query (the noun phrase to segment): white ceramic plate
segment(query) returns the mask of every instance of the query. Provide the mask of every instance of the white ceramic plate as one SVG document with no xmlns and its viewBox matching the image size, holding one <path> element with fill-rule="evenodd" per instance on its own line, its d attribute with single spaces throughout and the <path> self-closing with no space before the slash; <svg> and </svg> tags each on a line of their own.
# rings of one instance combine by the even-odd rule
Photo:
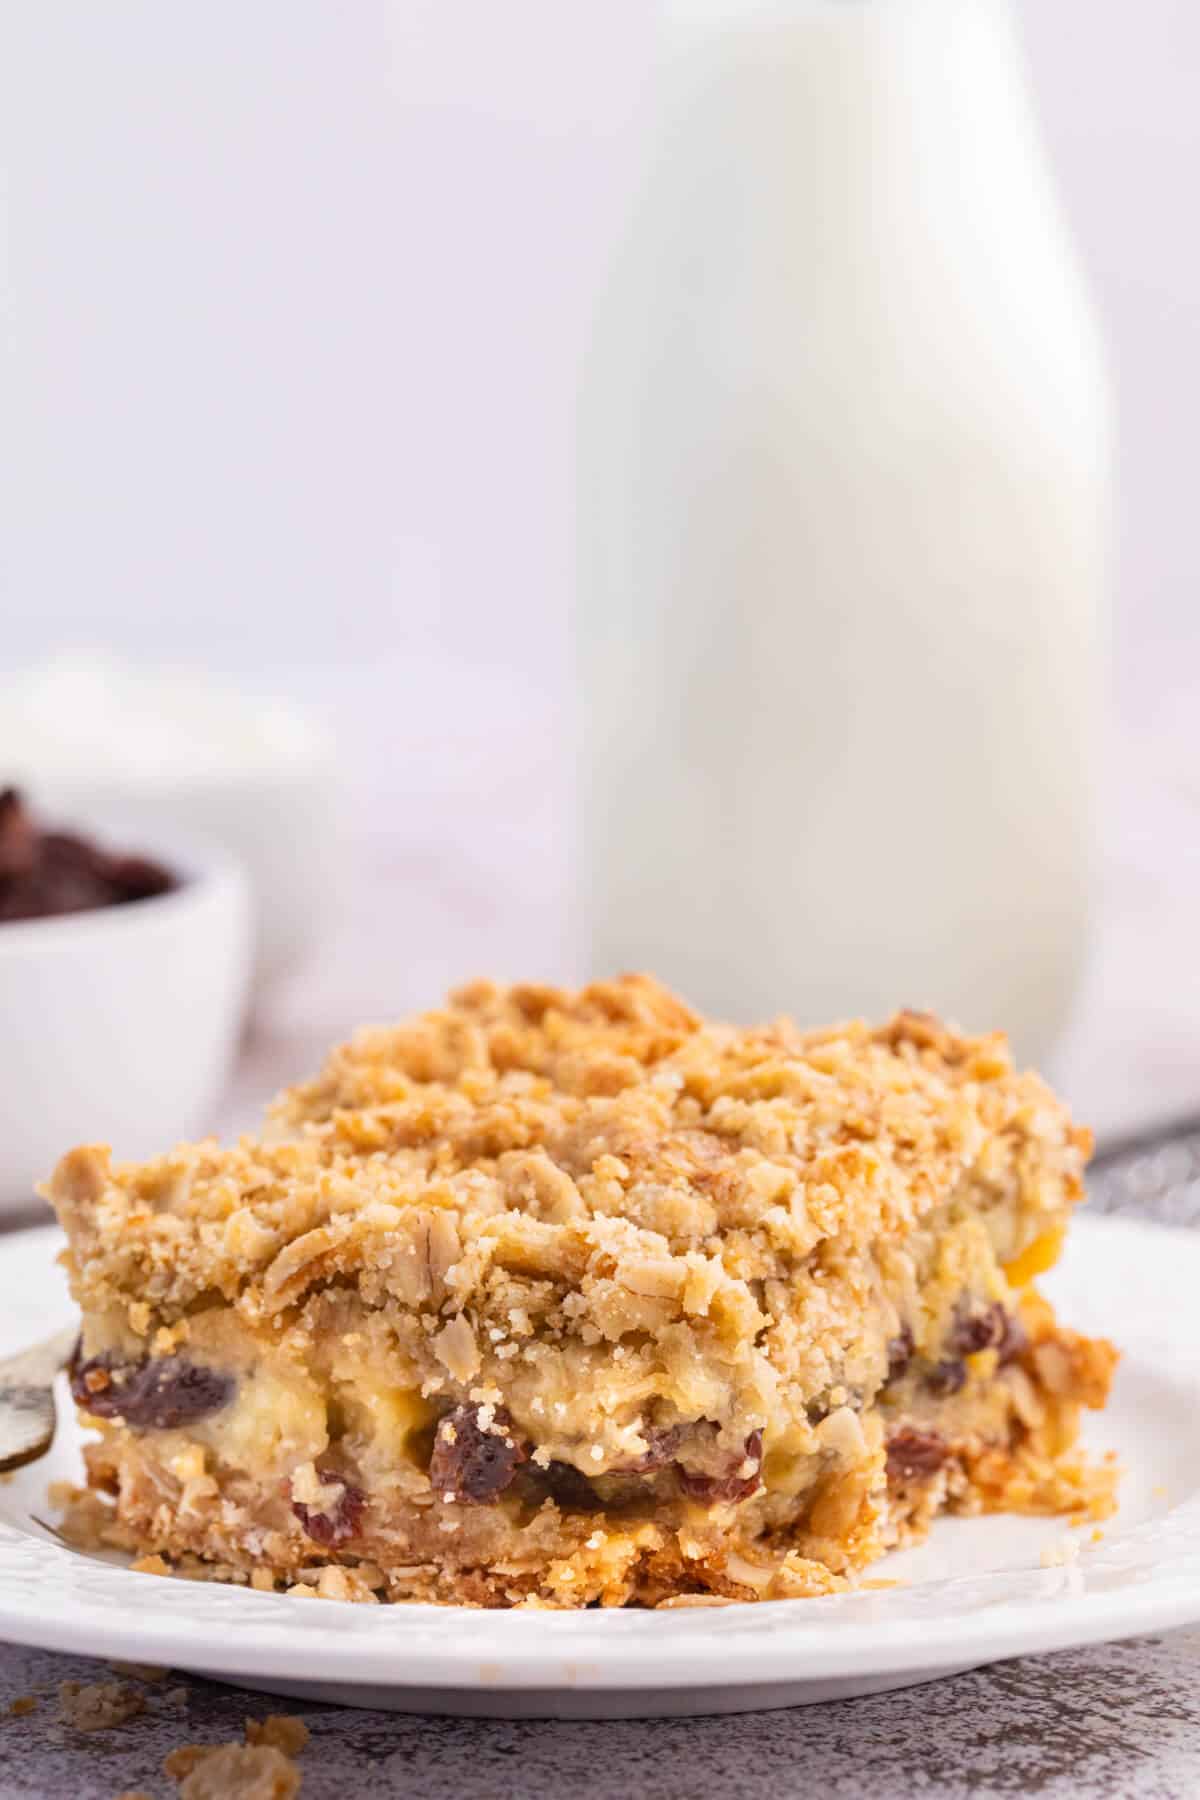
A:
<svg viewBox="0 0 1200 1800">
<path fill-rule="evenodd" d="M 73 1426 L 65 1427 L 51 1457 L 0 1487 L 0 1637 L 50 1648 L 164 1664 L 277 1692 L 400 1710 L 502 1716 L 658 1716 L 790 1705 L 899 1687 L 1012 1655 L 1079 1645 L 1200 1620 L 1200 1236 L 1121 1220 L 1082 1221 L 1049 1288 L 1071 1322 L 1116 1338 L 1126 1350 L 1110 1408 L 1088 1423 L 1091 1445 L 1116 1448 L 1126 1469 L 1120 1512 L 1097 1545 L 1055 1520 L 992 1518 L 942 1521 L 922 1549 L 893 1556 L 870 1572 L 898 1585 L 824 1599 L 665 1612 L 489 1612 L 420 1606 L 375 1607 L 312 1601 L 144 1575 L 64 1548 L 43 1525 L 46 1482 L 76 1473 L 79 1453 Z M 49 1229 L 0 1240 L 0 1352 L 52 1331 L 72 1316 L 60 1272 L 51 1265 L 58 1235 Z M 1079 1557 L 1066 1565 L 1043 1567 L 1042 1553 L 1071 1538 L 1079 1539 Z"/>
</svg>

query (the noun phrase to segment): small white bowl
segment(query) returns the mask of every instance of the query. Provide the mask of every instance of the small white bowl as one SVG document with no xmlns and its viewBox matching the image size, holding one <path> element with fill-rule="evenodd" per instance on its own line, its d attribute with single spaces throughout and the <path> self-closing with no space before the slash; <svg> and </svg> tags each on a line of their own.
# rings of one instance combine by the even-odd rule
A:
<svg viewBox="0 0 1200 1800">
<path fill-rule="evenodd" d="M 255 917 L 254 981 L 260 992 L 303 963 L 318 947 L 334 915 L 341 864 L 342 803 L 335 747 L 329 732 L 309 709 L 287 700 L 245 691 L 200 668 L 126 664 L 103 653 L 71 651 L 0 684 L 0 785 L 17 785 L 40 820 L 71 827 L 118 813 L 134 836 L 152 844 L 175 835 L 219 846 L 237 859 L 248 877 Z"/>
<path fill-rule="evenodd" d="M 94 779 L 48 780 L 28 783 L 28 797 L 39 818 L 64 822 L 68 830 L 96 818 L 121 816 L 126 841 L 157 845 L 175 833 L 219 847 L 235 858 L 247 877 L 254 917 L 253 986 L 260 995 L 314 954 L 334 919 L 342 858 L 337 779 L 331 758 L 322 745 L 292 767 L 253 769 L 138 790 L 101 770 Z"/>
<path fill-rule="evenodd" d="M 148 847 L 180 877 L 181 886 L 161 896 L 69 915 L 0 924 L 0 1213 L 24 1209 L 33 1201 L 33 1188 L 66 1149 L 83 1142 L 111 1143 L 116 1157 L 140 1159 L 204 1132 L 231 1067 L 244 1012 L 251 951 L 250 911 L 245 880 L 238 866 L 221 855 L 188 856 L 157 842 Z"/>
</svg>

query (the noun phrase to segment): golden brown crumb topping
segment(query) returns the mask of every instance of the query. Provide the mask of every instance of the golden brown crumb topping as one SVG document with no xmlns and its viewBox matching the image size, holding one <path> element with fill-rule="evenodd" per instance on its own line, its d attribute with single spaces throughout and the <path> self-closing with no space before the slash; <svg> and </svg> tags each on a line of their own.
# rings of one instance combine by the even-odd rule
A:
<svg viewBox="0 0 1200 1800">
<path fill-rule="evenodd" d="M 445 1008 L 397 1027 L 365 1029 L 331 1055 L 319 1077 L 281 1096 L 262 1135 L 226 1149 L 209 1140 L 137 1165 L 111 1166 L 107 1150 L 83 1147 L 64 1157 L 46 1190 L 68 1231 L 75 1294 L 88 1307 L 124 1298 L 134 1331 L 180 1318 L 201 1296 L 236 1302 L 247 1321 L 278 1317 L 314 1287 L 334 1278 L 449 1314 L 443 1360 L 468 1374 L 474 1350 L 452 1320 L 493 1264 L 525 1277 L 564 1276 L 586 1287 L 600 1331 L 642 1308 L 652 1326 L 666 1309 L 707 1312 L 722 1296 L 749 1325 L 758 1309 L 750 1283 L 785 1273 L 830 1238 L 860 1244 L 882 1233 L 905 1232 L 954 1192 L 965 1176 L 1011 1194 L 1031 1216 L 1077 1199 L 1088 1141 L 1037 1075 L 1015 1073 L 1003 1037 L 965 1038 L 923 1014 L 901 1013 L 880 1029 L 859 1022 L 805 1033 L 786 1020 L 744 1030 L 704 1022 L 652 978 L 632 975 L 571 994 L 544 987 L 477 983 L 454 994 Z"/>
</svg>

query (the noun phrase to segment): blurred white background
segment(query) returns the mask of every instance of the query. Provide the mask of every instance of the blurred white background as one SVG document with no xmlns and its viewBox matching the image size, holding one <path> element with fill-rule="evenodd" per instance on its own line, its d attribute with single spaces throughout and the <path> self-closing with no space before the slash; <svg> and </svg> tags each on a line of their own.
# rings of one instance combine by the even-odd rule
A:
<svg viewBox="0 0 1200 1800">
<path fill-rule="evenodd" d="M 356 779 L 357 877 L 347 926 L 316 974 L 280 1002 L 280 1029 L 321 1035 L 364 1013 L 386 1014 L 477 968 L 570 972 L 567 629 L 572 576 L 571 470 L 574 384 L 592 302 L 637 165 L 652 16 L 644 0 L 565 5 L 559 0 L 260 1 L 165 7 L 160 0 L 4 0 L 0 7 L 0 410 L 0 522 L 4 607 L 0 671 L 69 645 L 104 645 L 134 657 L 197 659 L 249 682 L 309 697 L 332 716 Z M 1113 1128 L 1196 1102 L 1200 1007 L 1185 956 L 1200 883 L 1192 868 L 1200 738 L 1187 724 L 1200 671 L 1199 550 L 1191 491 L 1200 403 L 1200 246 L 1192 222 L 1200 140 L 1200 10 L 1189 0 L 1147 0 L 1135 11 L 1074 0 L 1021 0 L 1026 39 L 1048 144 L 1110 344 L 1121 411 L 1112 767 L 1105 798 L 1106 896 L 1091 987 L 1063 1067 L 1077 1101 Z"/>
</svg>

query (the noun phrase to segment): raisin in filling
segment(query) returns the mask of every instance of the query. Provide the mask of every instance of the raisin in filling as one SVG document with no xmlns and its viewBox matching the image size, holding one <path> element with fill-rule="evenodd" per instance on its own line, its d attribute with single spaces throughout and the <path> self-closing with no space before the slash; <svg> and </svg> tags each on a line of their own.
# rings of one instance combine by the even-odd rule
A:
<svg viewBox="0 0 1200 1800">
<path fill-rule="evenodd" d="M 896 1381 L 906 1372 L 914 1356 L 915 1346 L 912 1330 L 907 1324 L 903 1324 L 897 1336 L 887 1344 L 888 1365 L 886 1380 L 889 1383 Z"/>
<path fill-rule="evenodd" d="M 961 1358 L 948 1358 L 941 1361 L 931 1367 L 924 1376 L 925 1385 L 932 1393 L 940 1397 L 948 1397 L 959 1392 L 966 1385 L 967 1371 L 965 1363 Z"/>
<path fill-rule="evenodd" d="M 937 1433 L 907 1428 L 892 1434 L 887 1441 L 886 1459 L 889 1480 L 900 1483 L 928 1479 L 939 1471 L 948 1458 L 949 1448 L 945 1440 Z"/>
<path fill-rule="evenodd" d="M 519 1465 L 525 1461 L 529 1452 L 513 1433 L 511 1417 L 505 1408 L 463 1404 L 441 1419 L 435 1435 L 429 1475 L 434 1492 L 463 1503 L 490 1504 L 511 1485 Z"/>
<path fill-rule="evenodd" d="M 966 1356 L 989 1348 L 996 1348 L 1002 1361 L 1011 1360 L 1024 1346 L 1024 1332 L 1018 1320 L 1000 1302 L 993 1302 L 982 1310 L 973 1312 L 960 1306 L 947 1338 L 947 1347 L 957 1354 Z"/>
<path fill-rule="evenodd" d="M 695 1423 L 646 1428 L 647 1451 L 619 1473 L 648 1474 L 672 1467 L 681 1491 L 689 1497 L 710 1502 L 730 1502 L 748 1497 L 759 1487 L 762 1456 L 762 1430 L 756 1430 L 749 1434 L 740 1455 L 724 1454 L 716 1460 L 716 1466 L 691 1467 L 683 1460 L 689 1447 L 709 1450 L 709 1463 L 713 1462 L 710 1445 L 718 1429 L 712 1421 L 702 1420 Z"/>
<path fill-rule="evenodd" d="M 298 1501 L 292 1501 L 292 1511 L 309 1537 L 326 1548 L 337 1548 L 357 1535 L 366 1507 L 366 1497 L 362 1490 L 351 1484 L 344 1484 L 336 1502 L 327 1510 L 318 1510 Z"/>
<path fill-rule="evenodd" d="M 133 1429 L 152 1430 L 176 1429 L 194 1423 L 224 1408 L 233 1396 L 235 1384 L 232 1376 L 176 1356 L 123 1363 L 107 1354 L 84 1360 L 77 1345 L 68 1368 L 72 1396 L 80 1406 L 98 1418 L 120 1419 Z"/>
<path fill-rule="evenodd" d="M 693 1473 L 680 1463 L 676 1463 L 676 1472 L 681 1489 L 688 1497 L 712 1503 L 731 1504 L 750 1497 L 760 1487 L 763 1450 L 763 1432 L 755 1429 L 746 1439 L 743 1454 L 740 1458 L 730 1458 L 727 1471 L 723 1473 Z"/>
<path fill-rule="evenodd" d="M 943 1355 L 933 1362 L 917 1357 L 912 1330 L 907 1325 L 887 1344 L 888 1364 L 885 1386 L 901 1380 L 916 1363 L 919 1381 L 926 1390 L 942 1399 L 960 1392 L 968 1380 L 967 1358 L 990 1348 L 996 1351 L 998 1365 L 1002 1367 L 1017 1359 L 1027 1347 L 1027 1337 L 1018 1317 L 997 1301 L 978 1308 L 965 1301 L 959 1303 L 943 1343 Z"/>
<path fill-rule="evenodd" d="M 715 1452 L 716 1425 L 709 1421 L 646 1429 L 647 1450 L 635 1460 L 592 1479 L 567 1462 L 553 1461 L 543 1468 L 529 1461 L 529 1446 L 517 1436 L 506 1409 L 461 1405 L 446 1415 L 437 1427 L 429 1469 L 431 1487 L 446 1500 L 489 1505 L 510 1488 L 519 1472 L 525 1497 L 549 1497 L 563 1512 L 592 1512 L 608 1508 L 624 1510 L 655 1501 L 657 1488 L 650 1478 L 660 1474 L 684 1496 L 710 1504 L 733 1504 L 755 1494 L 761 1483 L 763 1431 L 751 1431 L 740 1453 Z M 682 1460 L 690 1450 L 705 1457 L 703 1466 Z"/>
<path fill-rule="evenodd" d="M 580 1512 L 591 1513 L 603 1509 L 605 1502 L 591 1481 L 571 1464 L 555 1460 L 543 1471 L 536 1471 L 539 1478 L 538 1484 L 564 1513 Z"/>
</svg>

